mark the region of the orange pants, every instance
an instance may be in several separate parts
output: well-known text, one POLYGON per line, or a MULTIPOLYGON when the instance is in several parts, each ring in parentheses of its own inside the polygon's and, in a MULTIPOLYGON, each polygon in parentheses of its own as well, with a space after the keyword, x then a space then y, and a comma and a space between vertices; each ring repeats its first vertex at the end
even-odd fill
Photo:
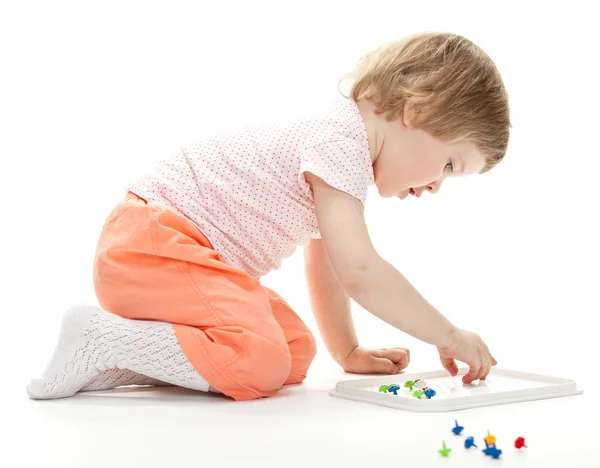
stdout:
POLYGON ((195 368, 214 388, 238 401, 271 396, 285 384, 299 383, 303 380, 316 353, 316 345, 312 333, 282 298, 242 270, 226 264, 202 232, 187 218, 161 205, 146 201, 129 192, 124 200, 117 205, 104 224, 96 252, 94 268, 94 286, 100 304, 105 310, 129 319, 151 320, 171 323, 184 353, 195 368))

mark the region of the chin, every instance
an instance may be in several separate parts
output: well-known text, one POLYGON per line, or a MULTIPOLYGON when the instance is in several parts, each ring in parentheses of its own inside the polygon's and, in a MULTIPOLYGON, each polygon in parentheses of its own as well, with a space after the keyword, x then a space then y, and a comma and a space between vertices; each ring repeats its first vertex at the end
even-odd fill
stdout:
POLYGON ((379 196, 383 198, 390 198, 394 196, 395 195, 388 192, 384 189, 378 186, 377 188, 379 196))

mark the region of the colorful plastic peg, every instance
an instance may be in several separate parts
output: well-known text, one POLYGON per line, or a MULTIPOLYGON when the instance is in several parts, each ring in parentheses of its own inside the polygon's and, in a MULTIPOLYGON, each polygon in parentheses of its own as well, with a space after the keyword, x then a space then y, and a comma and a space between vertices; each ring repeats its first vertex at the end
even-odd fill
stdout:
POLYGON ((490 446, 494 445, 496 441, 496 437, 495 437, 491 435, 489 429, 487 432, 488 435, 485 439, 488 445, 489 446, 490 446))
POLYGON ((474 437, 471 436, 466 438, 464 445, 466 449, 473 447, 477 448, 477 446, 474 441, 474 437))
POLYGON ((456 435, 460 435, 464 428, 464 427, 459 425, 456 419, 455 421, 455 426, 456 427, 452 428, 452 432, 456 435))
POLYGON ((486 448, 481 451, 484 453, 487 457, 487 455, 491 455, 493 449, 491 448, 486 439, 484 439, 485 444, 486 448))
POLYGON ((422 379, 416 379, 414 382, 414 386, 416 386, 416 387, 424 390, 424 388, 426 385, 426 381, 422 379))
POLYGON ((443 447, 439 452, 443 457, 447 457, 450 453, 452 449, 451 448, 447 448, 446 445, 445 441, 443 441, 443 447))
POLYGON ((515 442, 515 447, 518 449, 520 449, 524 447, 527 448, 527 446, 525 443, 525 439, 522 437, 518 437, 515 442))
POLYGON ((404 387, 408 388, 412 393, 413 386, 414 388, 415 382, 410 380, 404 383, 404 387))

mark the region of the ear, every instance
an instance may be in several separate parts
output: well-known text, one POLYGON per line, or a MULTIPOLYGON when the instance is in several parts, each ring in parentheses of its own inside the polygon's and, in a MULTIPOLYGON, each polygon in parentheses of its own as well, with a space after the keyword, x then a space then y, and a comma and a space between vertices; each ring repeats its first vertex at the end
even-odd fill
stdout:
POLYGON ((403 120, 403 124, 409 129, 410 129, 414 128, 415 116, 414 107, 414 103, 410 102, 406 102, 405 107, 404 105, 403 120))

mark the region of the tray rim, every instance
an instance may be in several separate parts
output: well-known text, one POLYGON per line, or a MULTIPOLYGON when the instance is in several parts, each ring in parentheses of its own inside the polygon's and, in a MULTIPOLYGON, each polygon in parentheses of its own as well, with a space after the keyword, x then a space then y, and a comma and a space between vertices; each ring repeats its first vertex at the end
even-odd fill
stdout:
MULTIPOLYGON (((404 381, 419 378, 445 377, 449 375, 446 370, 441 370, 371 377, 341 381, 329 392, 330 396, 399 409, 420 412, 445 412, 487 406, 545 399, 581 394, 584 390, 572 379, 500 368, 493 368, 490 374, 501 375, 538 381, 549 385, 523 390, 512 390, 495 394, 487 394, 447 399, 431 400, 410 399, 404 398, 393 399, 386 395, 367 391, 364 387, 392 381, 395 377, 400 376, 404 381)), ((460 368, 457 377, 468 373, 468 368, 460 368)))

